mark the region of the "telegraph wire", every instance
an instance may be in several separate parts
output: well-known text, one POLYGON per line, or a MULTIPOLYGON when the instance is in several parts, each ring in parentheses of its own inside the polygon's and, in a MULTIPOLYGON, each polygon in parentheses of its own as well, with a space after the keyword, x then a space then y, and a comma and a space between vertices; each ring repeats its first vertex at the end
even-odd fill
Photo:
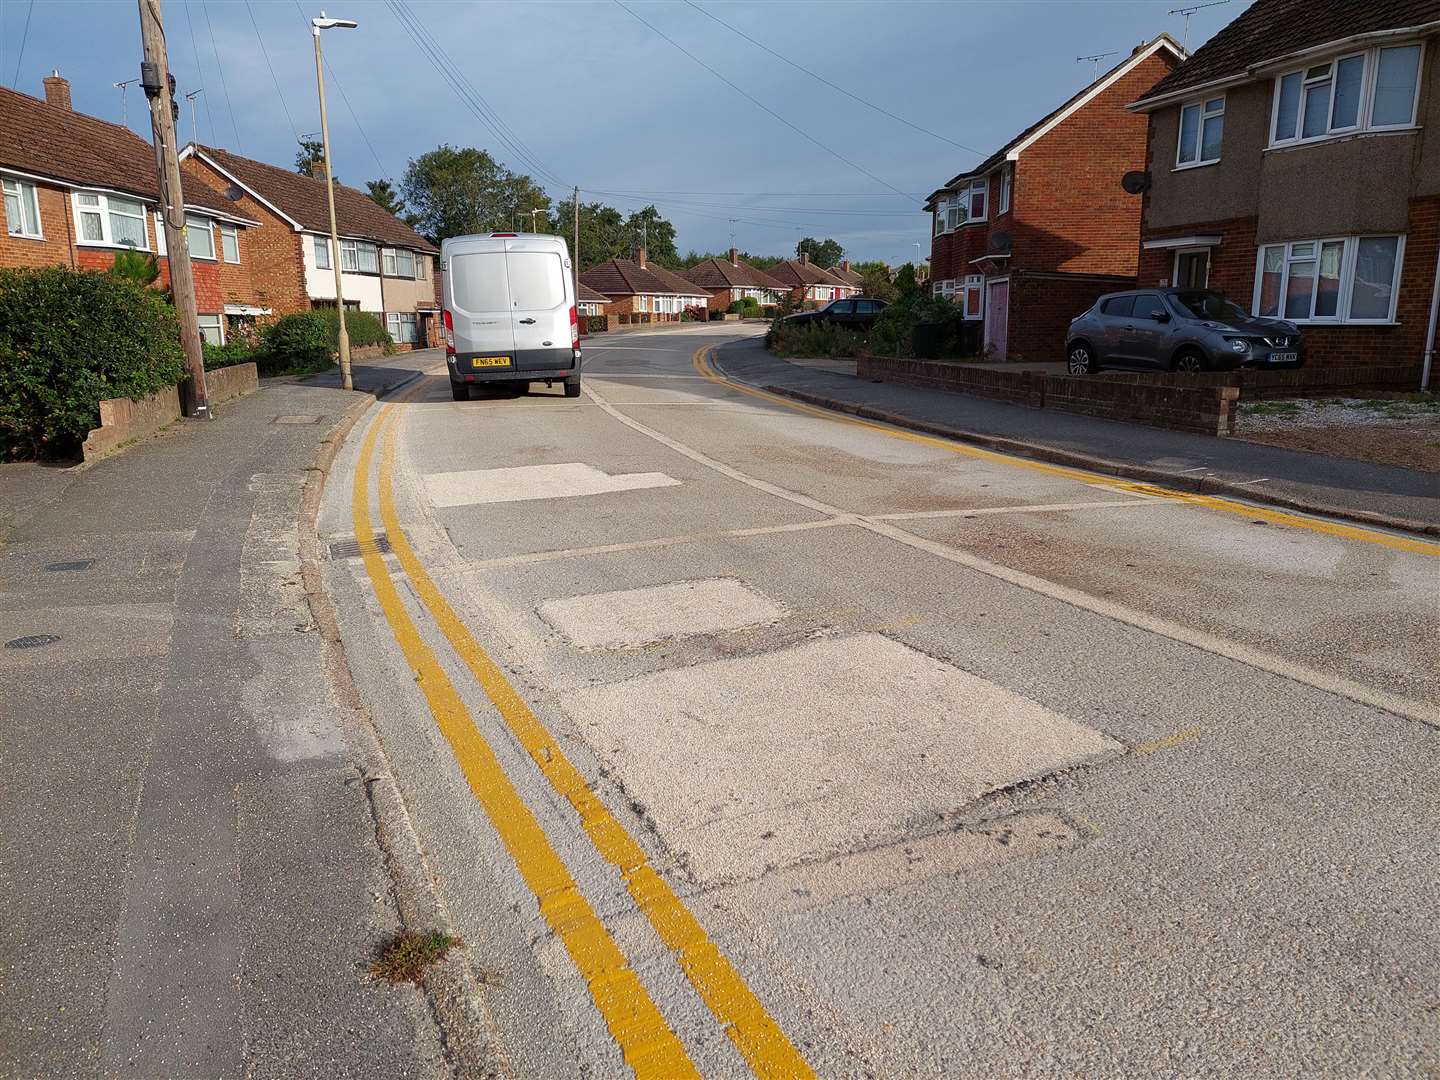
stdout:
POLYGON ((203 71, 194 28, 194 22, 189 0, 181 6, 185 13, 188 31, 192 46, 192 54, 194 59, 197 79, 204 99, 210 142, 217 142, 217 135, 208 93, 204 93, 205 87, 203 71))
POLYGON ((245 0, 245 6, 257 40, 259 44, 285 115, 293 136, 299 143, 299 133, 288 108, 284 94, 274 69, 253 12, 250 0, 245 0))
POLYGON ((28 39, 28 35, 34 8, 34 0, 30 0, 27 12, 16 62, 14 76, 12 80, 12 88, 18 89, 18 80, 28 39))
POLYGON ((225 97, 237 151, 243 154, 243 145, 239 135, 232 103, 223 69, 223 62, 217 48, 213 31, 213 27, 208 10, 208 0, 201 0, 202 12, 204 13, 212 48, 216 60, 217 68, 225 97))

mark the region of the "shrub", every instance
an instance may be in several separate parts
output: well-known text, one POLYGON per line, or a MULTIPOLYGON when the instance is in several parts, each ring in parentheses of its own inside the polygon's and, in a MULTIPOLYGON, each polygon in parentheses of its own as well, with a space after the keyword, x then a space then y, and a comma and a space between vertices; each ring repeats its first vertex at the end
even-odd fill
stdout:
POLYGON ((709 316, 706 305, 688 305, 683 310, 681 314, 682 321, 694 321, 703 322, 708 320, 709 316))
POLYGON ((762 305, 762 316, 772 320, 780 314, 779 306, 774 304, 762 305))
POLYGON ((717 309, 709 310, 709 321, 719 321, 723 319, 725 313, 717 309))
POLYGON ((225 343, 219 346, 201 342, 205 369, 210 369, 251 362, 262 368, 266 366, 268 357, 264 334, 253 322, 232 328, 225 343))
POLYGON ((620 325, 628 325, 631 320, 631 315, 622 312, 618 317, 620 325))
POLYGON ((0 458, 75 457, 88 431, 98 424, 100 400, 119 397, 142 398, 179 382, 184 368, 177 317, 163 295, 116 275, 53 268, 0 271, 0 458))
POLYGON ((596 333, 608 330, 608 318, 605 314, 597 315, 584 316, 585 324, 585 329, 587 333, 596 333))
POLYGON ((942 355, 954 355, 958 353, 964 320, 961 308, 943 297, 931 298, 917 294, 903 295, 881 313, 871 332, 870 340, 877 352, 887 355, 908 356, 912 351, 912 338, 916 325, 923 323, 941 323, 942 355))
POLYGON ((265 330, 265 350, 267 354, 262 370, 267 375, 312 373, 324 370, 332 365, 337 347, 335 343, 336 323, 319 310, 284 315, 265 330))
POLYGON ((767 343, 777 355, 789 357, 852 357, 858 355, 865 345, 865 337, 855 332, 830 324, 807 323, 795 324, 777 323, 767 335, 767 343))
POLYGON ((131 281, 142 286, 149 286, 159 278, 158 263, 154 254, 131 249, 117 251, 109 273, 113 276, 131 281))
MULTIPOLYGON (((352 348, 380 345, 387 346, 387 355, 394 343, 381 318, 374 313, 347 309, 346 314, 346 326, 352 348)), ((320 313, 328 323, 333 349, 338 352, 338 318, 334 309, 321 309, 320 313)))
POLYGON ((758 299, 752 296, 748 296, 730 303, 727 311, 732 314, 738 314, 746 318, 757 318, 762 316, 762 307, 758 299))

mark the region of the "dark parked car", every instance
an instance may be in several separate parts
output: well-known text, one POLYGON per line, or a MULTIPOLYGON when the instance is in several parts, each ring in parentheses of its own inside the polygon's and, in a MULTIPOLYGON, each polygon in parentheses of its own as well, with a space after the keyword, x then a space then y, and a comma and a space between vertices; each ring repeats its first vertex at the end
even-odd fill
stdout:
POLYGON ((785 325, 832 324, 864 332, 872 328, 879 315, 887 306, 886 301, 860 297, 832 301, 824 307, 813 311, 802 312, 785 317, 782 321, 785 325))
POLYGON ((1271 368, 1297 367, 1305 362, 1304 337, 1292 322, 1252 316, 1218 292, 1206 290, 1159 288, 1108 294, 1099 298, 1091 309, 1071 322, 1067 337, 1067 368, 1070 374, 1088 374, 1105 367, 1192 372, 1233 369, 1244 365, 1271 368))

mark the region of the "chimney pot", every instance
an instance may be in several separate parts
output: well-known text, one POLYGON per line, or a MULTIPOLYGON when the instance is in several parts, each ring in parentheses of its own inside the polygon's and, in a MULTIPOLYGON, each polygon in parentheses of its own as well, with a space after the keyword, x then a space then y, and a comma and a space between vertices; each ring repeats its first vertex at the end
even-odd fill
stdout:
POLYGON ((840 265, 842 270, 849 273, 850 265, 848 259, 842 260, 840 265))
POLYGON ((638 248, 636 255, 636 262, 641 269, 645 269, 647 265, 647 249, 643 246, 638 248))
POLYGON ((736 248, 732 247, 728 250, 728 255, 731 265, 738 266, 738 252, 736 248))
POLYGON ((325 181, 327 176, 326 165, 323 160, 316 160, 310 161, 309 170, 311 177, 318 180, 325 181))
POLYGON ((807 265, 810 263, 810 259, 809 252, 801 252, 800 259, 802 265, 807 265))
POLYGON ((69 111, 73 111, 69 81, 58 74, 58 69, 54 69, 51 76, 45 77, 43 81, 45 96, 45 100, 52 105, 69 111))

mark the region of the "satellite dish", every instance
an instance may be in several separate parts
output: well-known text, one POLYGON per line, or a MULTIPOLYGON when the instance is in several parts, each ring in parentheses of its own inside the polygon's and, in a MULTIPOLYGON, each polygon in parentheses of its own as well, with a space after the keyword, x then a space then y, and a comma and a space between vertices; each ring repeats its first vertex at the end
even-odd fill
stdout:
POLYGON ((988 242, 988 253, 993 254, 1009 253, 1011 249, 1011 237, 1008 232, 1001 231, 991 233, 988 242))
POLYGON ((1134 195, 1142 194, 1150 189, 1151 183, 1151 178, 1149 173, 1145 171, 1131 171, 1124 174, 1121 181, 1122 188, 1128 193, 1134 195))
POLYGON ((225 198, 230 201, 237 202, 243 198, 244 192, 238 185, 229 184, 223 193, 225 198))

